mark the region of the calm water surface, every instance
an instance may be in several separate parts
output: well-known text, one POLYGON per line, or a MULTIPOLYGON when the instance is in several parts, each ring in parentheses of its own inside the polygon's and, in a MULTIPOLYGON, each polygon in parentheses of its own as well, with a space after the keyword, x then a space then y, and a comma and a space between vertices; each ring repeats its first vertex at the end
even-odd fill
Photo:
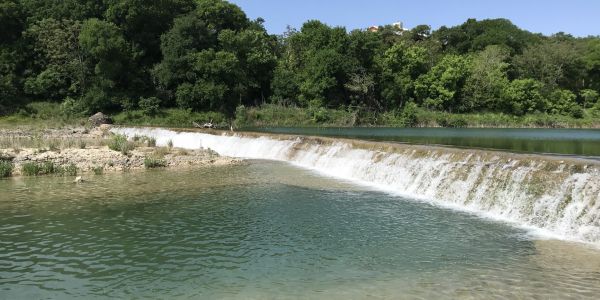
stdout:
POLYGON ((251 161, 247 165, 178 171, 160 171, 92 176, 83 184, 72 184, 72 178, 49 177, 0 180, 0 299, 104 299, 127 298, 182 299, 269 299, 320 298, 324 299, 381 298, 527 298, 535 296, 540 299, 595 298, 600 294, 600 251, 582 245, 553 241, 535 240, 524 231, 507 225, 358 187, 348 183, 325 178, 283 163, 251 161))
POLYGON ((253 128, 247 130, 262 132, 340 137, 353 138, 381 141, 404 142, 404 143, 444 145, 471 148, 507 150, 515 152, 543 153, 585 156, 600 156, 600 130, 596 129, 510 129, 432 128, 290 128, 280 127, 278 128, 253 128))

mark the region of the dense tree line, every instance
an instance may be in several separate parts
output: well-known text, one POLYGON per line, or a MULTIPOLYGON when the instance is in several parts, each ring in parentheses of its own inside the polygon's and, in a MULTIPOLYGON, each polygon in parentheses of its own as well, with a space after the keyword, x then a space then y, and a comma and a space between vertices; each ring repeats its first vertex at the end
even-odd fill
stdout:
POLYGON ((202 111, 219 111, 231 116, 237 107, 274 103, 312 108, 360 109, 373 112, 398 111, 417 106, 433 110, 452 112, 502 112, 511 114, 544 113, 582 117, 584 109, 597 106, 600 87, 600 37, 577 38, 563 33, 547 36, 522 30, 505 19, 481 20, 468 19, 463 25, 432 30, 426 24, 407 31, 387 24, 375 32, 364 30, 347 31, 344 27, 331 27, 318 21, 308 21, 298 31, 291 28, 281 36, 268 35, 261 19, 250 20, 240 8, 226 1, 217 0, 0 0, 0 114, 12 113, 35 101, 60 102, 64 111, 72 114, 141 109, 151 114, 166 106, 202 111))

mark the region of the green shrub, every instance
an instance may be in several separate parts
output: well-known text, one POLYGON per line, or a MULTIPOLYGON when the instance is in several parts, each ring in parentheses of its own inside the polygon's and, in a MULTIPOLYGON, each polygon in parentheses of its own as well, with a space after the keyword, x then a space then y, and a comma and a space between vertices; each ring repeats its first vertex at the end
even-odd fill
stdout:
POLYGON ((59 173, 64 176, 77 176, 78 170, 77 166, 75 164, 71 164, 61 167, 59 173))
POLYGON ((140 109, 145 115, 150 116, 154 116, 158 114, 160 109, 160 104, 161 102, 159 98, 154 97, 150 97, 148 98, 140 98, 138 105, 140 109))
POLYGON ((53 174, 60 170, 55 166, 53 162, 48 161, 41 163, 40 173, 41 171, 40 175, 44 175, 53 174))
POLYGON ((95 175, 102 175, 104 170, 103 166, 95 166, 97 167, 93 167, 92 170, 95 175))
POLYGON ((114 135, 108 145, 109 149, 113 150, 114 151, 118 151, 125 155, 126 155, 132 150, 135 148, 135 144, 128 141, 127 137, 124 135, 120 135, 116 134, 118 135, 114 135))
POLYGON ((151 137, 149 137, 148 139, 147 137, 146 143, 147 141, 147 146, 150 147, 156 147, 156 139, 151 137))
POLYGON ((14 166, 12 162, 4 160, 0 160, 0 178, 8 177, 12 175, 12 173, 14 166))
POLYGON ((40 172, 40 165, 34 162, 27 162, 29 163, 24 163, 21 167, 21 169, 22 175, 27 176, 35 176, 39 174, 40 172))
POLYGON ((81 138, 78 142, 78 147, 81 149, 85 149, 87 145, 86 141, 82 140, 81 138))
POLYGON ((48 161, 40 163, 36 162, 28 162, 23 164, 21 168, 22 172, 23 175, 28 176, 47 175, 56 173, 59 170, 55 166, 53 162, 48 161))
POLYGON ((413 127, 417 125, 418 123, 418 119, 417 114, 418 108, 416 104, 412 102, 408 102, 403 109, 401 115, 401 123, 403 127, 413 127))
POLYGON ((150 157, 148 157, 144 159, 144 164, 145 168, 149 169, 156 168, 166 167, 166 161, 163 159, 156 158, 150 157))

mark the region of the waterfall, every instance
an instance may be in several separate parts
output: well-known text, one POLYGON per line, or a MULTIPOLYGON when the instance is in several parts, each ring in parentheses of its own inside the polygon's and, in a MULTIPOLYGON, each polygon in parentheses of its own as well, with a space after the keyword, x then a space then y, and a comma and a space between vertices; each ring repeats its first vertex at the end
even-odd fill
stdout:
POLYGON ((250 133, 227 133, 213 134, 149 128, 113 128, 112 131, 132 137, 136 135, 154 137, 159 145, 166 145, 170 140, 175 147, 190 149, 209 148, 222 155, 234 157, 285 161, 304 168, 308 168, 330 176, 370 185, 388 192, 505 221, 545 233, 557 238, 590 243, 600 247, 600 164, 589 160, 489 151, 396 144, 339 139, 250 133))

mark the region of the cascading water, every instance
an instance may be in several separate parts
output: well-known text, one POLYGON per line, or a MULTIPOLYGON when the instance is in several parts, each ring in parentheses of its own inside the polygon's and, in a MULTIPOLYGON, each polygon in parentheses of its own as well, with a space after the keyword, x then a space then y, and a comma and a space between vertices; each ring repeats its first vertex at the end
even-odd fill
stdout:
POLYGON ((584 160, 484 151, 392 144, 324 138, 312 138, 265 134, 227 133, 216 135, 199 132, 181 132, 169 130, 148 128, 113 128, 112 132, 133 136, 147 136, 156 138, 158 145, 166 145, 170 140, 175 147, 190 149, 209 148, 222 155, 234 157, 287 161, 301 167, 309 168, 334 177, 361 182, 391 192, 441 205, 475 213, 539 230, 558 238, 590 243, 600 246, 600 167, 598 163, 584 160))

